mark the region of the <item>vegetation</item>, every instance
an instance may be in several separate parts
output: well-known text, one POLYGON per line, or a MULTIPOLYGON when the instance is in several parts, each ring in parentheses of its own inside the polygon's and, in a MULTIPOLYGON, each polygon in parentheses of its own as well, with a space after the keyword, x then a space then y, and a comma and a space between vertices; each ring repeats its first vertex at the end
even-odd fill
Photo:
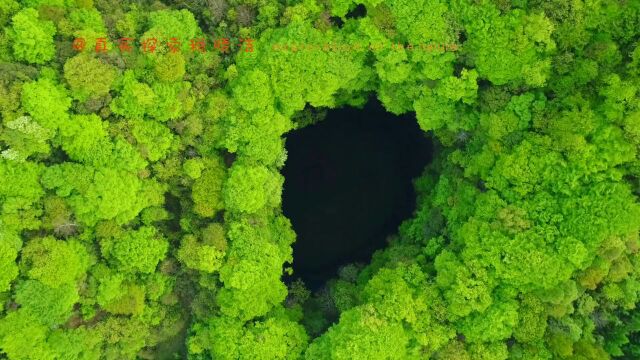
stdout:
POLYGON ((108 0, 3 0, 0 4, 0 355, 9 359, 150 359, 154 358, 225 359, 640 359, 640 91, 640 2, 607 0, 450 0, 293 0, 122 1, 108 0), (414 112, 421 129, 432 134, 439 144, 436 159, 415 182, 419 201, 414 216, 404 222, 386 249, 377 252, 367 266, 347 266, 319 292, 311 294, 299 281, 286 286, 281 279, 291 262, 295 232, 281 211, 282 167, 286 159, 283 134, 319 119, 308 119, 309 109, 363 105, 373 92, 392 114, 414 112), (274 44, 323 44, 328 43, 439 43, 460 45, 458 51, 384 48, 378 51, 272 51, 274 44), (206 36, 208 52, 192 51, 190 40, 206 36), (162 38, 154 52, 141 51, 140 40, 162 38), (121 50, 119 38, 134 38, 132 52, 121 50), (214 39, 230 39, 229 50, 214 47, 214 39), (253 52, 237 45, 240 39, 253 39, 253 52), (77 37, 87 40, 84 51, 71 46, 77 37), (364 16, 351 15, 358 5, 367 9, 364 16), (93 51, 106 38, 105 51, 93 51), (177 40, 174 51, 165 41, 177 40))

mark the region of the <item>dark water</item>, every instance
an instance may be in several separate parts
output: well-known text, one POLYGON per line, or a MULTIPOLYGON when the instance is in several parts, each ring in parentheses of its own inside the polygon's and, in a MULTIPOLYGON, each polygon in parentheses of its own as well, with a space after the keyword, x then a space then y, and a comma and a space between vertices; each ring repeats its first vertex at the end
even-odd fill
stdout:
POLYGON ((415 198, 411 179, 419 175, 431 156, 431 142, 419 128, 413 115, 397 116, 386 112, 377 100, 371 100, 364 109, 348 108, 331 110, 324 121, 290 133, 287 137, 288 160, 283 170, 285 178, 283 197, 283 212, 291 220, 298 237, 294 247, 294 278, 301 277, 310 288, 316 288, 335 275, 341 265, 353 262, 368 262, 373 252, 385 246, 387 236, 395 233, 401 221, 411 216, 415 205, 415 198))

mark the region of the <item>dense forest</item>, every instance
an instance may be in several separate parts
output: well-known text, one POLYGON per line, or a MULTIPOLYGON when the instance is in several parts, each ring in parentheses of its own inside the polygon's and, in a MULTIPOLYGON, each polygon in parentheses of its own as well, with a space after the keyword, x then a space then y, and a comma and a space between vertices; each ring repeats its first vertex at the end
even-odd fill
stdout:
POLYGON ((640 0, 615 0, 0 0, 0 359, 309 359, 570 360, 640 359, 640 160, 640 0), (390 114, 410 114, 435 141, 433 160, 414 181, 417 207, 368 263, 344 266, 317 292, 300 281, 283 281, 284 275, 294 277, 292 249, 297 233, 282 211, 283 167, 287 160, 286 134, 322 121, 326 108, 363 107, 374 95, 390 114))

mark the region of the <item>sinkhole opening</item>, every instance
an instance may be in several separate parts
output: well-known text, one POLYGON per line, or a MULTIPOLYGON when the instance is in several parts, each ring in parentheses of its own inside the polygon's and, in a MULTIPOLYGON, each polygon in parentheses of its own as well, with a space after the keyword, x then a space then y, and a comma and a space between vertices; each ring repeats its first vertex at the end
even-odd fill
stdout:
POLYGON ((396 116, 386 111, 377 99, 373 98, 361 109, 349 107, 329 110, 324 120, 288 134, 286 140, 288 158, 282 172, 285 179, 283 194, 283 212, 291 221, 298 238, 293 247, 293 275, 291 279, 301 278, 309 289, 315 290, 334 277, 341 266, 351 263, 367 263, 375 251, 385 247, 387 237, 395 233, 401 222, 411 216, 416 204, 412 180, 417 177, 431 160, 433 146, 429 136, 419 128, 414 114, 396 116))

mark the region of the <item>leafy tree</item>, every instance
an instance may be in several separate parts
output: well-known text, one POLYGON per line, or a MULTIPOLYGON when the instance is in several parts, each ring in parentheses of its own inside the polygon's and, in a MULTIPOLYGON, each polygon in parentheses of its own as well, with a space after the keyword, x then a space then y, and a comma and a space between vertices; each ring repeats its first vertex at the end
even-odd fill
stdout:
POLYGON ((104 256, 112 260, 115 266, 123 271, 133 272, 150 273, 154 272, 157 265, 165 256, 168 248, 168 242, 154 227, 146 226, 136 230, 126 231, 121 237, 114 239, 106 240, 102 242, 102 252, 104 256))
POLYGON ((84 327, 66 330, 58 329, 50 333, 47 339, 47 343, 53 350, 57 356, 62 357, 74 358, 86 360, 92 359, 100 356, 103 343, 103 339, 90 330, 84 327))
POLYGON ((639 44, 640 2, 531 0, 526 1, 352 0, 280 2, 273 0, 185 0, 180 4, 79 0, 4 0, 0 5, 0 190, 0 348, 7 359, 124 359, 174 357, 198 359, 628 359, 639 358, 640 210, 639 44), (326 109, 364 105, 373 94, 393 114, 415 113, 417 123, 434 141, 433 161, 415 181, 416 210, 367 265, 347 266, 314 294, 299 282, 285 285, 282 272, 290 273, 296 232, 281 210, 282 176, 278 173, 287 159, 286 133, 321 120, 326 109), (118 50, 118 37, 134 37, 132 53, 118 50), (191 40, 206 37, 208 52, 191 51, 191 40), (141 51, 138 41, 157 38, 155 51, 141 51), (353 46, 348 51, 324 51, 327 43, 353 46), (105 53, 94 54, 98 38, 108 39, 105 53), (230 38, 228 53, 210 41, 230 38), (83 52, 70 44, 79 37, 87 40, 83 52))
POLYGON ((94 225, 100 220, 108 220, 113 219, 120 224, 125 224, 137 216, 144 208, 162 204, 164 200, 163 196, 164 186, 156 181, 147 179, 141 180, 136 176, 122 170, 106 168, 97 169, 87 166, 69 163, 49 167, 44 172, 41 180, 46 189, 55 189, 57 195, 65 199, 79 221, 90 226, 94 225))
POLYGON ((243 217, 230 223, 227 233, 230 243, 225 263, 220 270, 220 279, 225 286, 220 290, 217 300, 223 314, 246 320, 266 314, 271 308, 285 299, 286 295, 286 287, 280 280, 282 266, 285 261, 290 261, 291 257, 290 243, 294 240, 278 226, 263 223, 258 226, 252 225, 253 221, 249 218, 243 217))
POLYGON ((55 130, 67 124, 69 116, 67 112, 71 105, 71 100, 68 96, 66 89, 47 78, 42 78, 37 81, 29 82, 23 86, 21 101, 24 108, 40 126, 51 130, 55 130))
POLYGON ((219 270, 222 264, 222 260, 224 253, 212 245, 200 244, 194 236, 185 236, 182 241, 181 246, 178 250, 177 255, 178 259, 182 262, 189 268, 210 273, 219 270))
POLYGON ((21 264, 25 269, 27 275, 31 278, 39 281, 45 285, 53 288, 57 288, 66 284, 75 284, 86 272, 93 260, 84 245, 76 240, 72 239, 65 241, 56 239, 52 237, 45 237, 32 240, 23 247, 21 254, 23 259, 21 264))
POLYGON ((135 358, 136 354, 144 347, 150 336, 149 327, 142 321, 138 319, 129 320, 124 317, 109 317, 104 321, 99 323, 94 330, 94 335, 104 340, 104 344, 101 354, 104 358, 112 360, 126 358, 135 358))
POLYGON ((10 15, 20 10, 20 5, 17 1, 11 0, 9 1, 3 2, 0 6, 0 26, 5 26, 10 19, 10 15))
POLYGON ((177 82, 175 83, 156 83, 152 85, 152 89, 155 96, 153 105, 149 110, 150 115, 159 121, 165 121, 179 118, 188 113, 192 104, 192 99, 189 95, 191 84, 187 82, 177 82))
POLYGON ((480 75, 497 85, 502 85, 512 81, 523 82, 528 85, 536 87, 543 86, 550 71, 550 63, 545 55, 552 53, 555 49, 556 45, 551 36, 554 27, 550 20, 543 15, 537 14, 527 14, 518 8, 502 16, 494 6, 488 4, 481 6, 469 6, 465 4, 464 14, 462 19, 468 38, 464 44, 466 51, 473 55, 473 61, 480 75), (491 27, 483 27, 484 21, 491 22, 491 27))
POLYGON ((20 238, 16 235, 4 232, 0 232, 0 256, 0 262, 2 271, 0 274, 0 291, 4 292, 10 290, 11 284, 18 274, 18 267, 16 264, 16 260, 19 251, 22 245, 20 238))
POLYGON ((98 59, 89 55, 80 54, 67 60, 64 66, 64 76, 71 89, 72 96, 80 101, 84 101, 90 98, 94 98, 103 96, 109 93, 118 73, 114 67, 105 63, 98 59))
POLYGON ((132 134, 136 140, 140 152, 150 161, 156 161, 165 157, 170 150, 175 150, 177 143, 172 133, 166 126, 154 121, 136 120, 138 121, 132 121, 132 134))
POLYGON ((278 206, 280 202, 280 194, 283 181, 281 177, 266 167, 237 164, 231 168, 227 181, 224 186, 223 195, 224 201, 226 206, 229 210, 234 211, 250 213, 255 212, 266 206, 278 206))
POLYGON ((194 179, 198 179, 202 174, 205 165, 204 164, 200 159, 189 159, 184 162, 183 167, 183 168, 185 172, 190 178, 194 179))
POLYGON ((517 323, 518 319, 518 308, 515 302, 502 301, 501 303, 488 307, 484 313, 480 314, 475 314, 469 317, 465 318, 460 327, 467 340, 471 342, 489 342, 507 339, 512 336, 513 329, 517 323))
POLYGON ((46 340, 49 330, 47 326, 40 323, 38 319, 33 317, 29 314, 22 311, 14 311, 9 313, 0 320, 0 345, 7 356, 13 359, 31 359, 35 358, 44 359, 54 359, 55 355, 53 351, 46 340))
POLYGON ((341 314, 340 325, 330 328, 325 336, 315 340, 309 347, 304 355, 306 359, 326 358, 337 359, 402 359, 408 357, 407 347, 409 342, 409 335, 400 323, 386 320, 376 313, 371 306, 355 307, 341 314))
POLYGON ((219 223, 211 223, 201 231, 202 242, 205 244, 214 246, 217 249, 225 253, 228 248, 228 245, 223 226, 219 223))
POLYGON ((148 85, 137 81, 132 71, 125 71, 125 72, 118 86, 119 96, 112 101, 110 105, 111 110, 116 114, 129 118, 140 118, 149 112, 154 103, 156 95, 148 85))
POLYGON ((171 82, 181 80, 185 74, 185 61, 184 56, 180 53, 168 53, 168 54, 157 56, 154 71, 155 69, 155 74, 160 81, 171 82))
POLYGON ((178 10, 165 9, 149 13, 148 18, 148 29, 139 38, 146 39, 154 38, 159 40, 158 48, 154 54, 148 54, 148 56, 153 57, 159 54, 166 54, 171 52, 170 48, 167 42, 173 38, 176 40, 173 46, 181 52, 186 53, 191 51, 189 44, 191 40, 200 37, 202 33, 192 13, 186 9, 178 10))
POLYGON ((240 358, 247 359, 295 359, 300 357, 307 343, 307 336, 303 328, 298 324, 283 316, 277 317, 270 317, 263 321, 256 321, 246 328, 245 333, 240 339, 239 348, 240 358))
POLYGON ((108 122, 104 121, 96 115, 93 114, 89 115, 72 115, 69 124, 60 130, 62 136, 60 140, 62 149, 67 153, 71 159, 96 167, 111 167, 122 170, 133 171, 139 170, 145 167, 147 163, 131 144, 119 136, 115 139, 111 139, 108 132, 108 122))
POLYGON ((131 285, 127 286, 123 286, 118 289, 118 296, 107 303, 103 305, 104 309, 113 314, 138 316, 143 313, 145 306, 145 297, 144 288, 136 285, 131 285))
POLYGON ((16 59, 25 61, 36 64, 42 64, 52 59, 55 53, 55 47, 53 38, 57 30, 51 21, 41 20, 37 11, 32 8, 25 8, 12 17, 12 25, 10 35, 13 45, 13 53, 16 59))
POLYGON ((52 131, 44 128, 37 123, 33 121, 31 117, 27 116, 23 116, 6 123, 6 127, 1 135, 2 140, 10 147, 3 151, 0 156, 10 160, 23 161, 34 155, 44 154, 48 155, 50 152, 49 140, 53 137, 52 131))
POLYGON ((44 193, 43 189, 39 182, 39 178, 43 170, 40 164, 32 162, 15 162, 4 158, 0 158, 0 175, 3 180, 0 184, 0 199, 2 202, 2 210, 0 220, 4 231, 17 233, 25 229, 32 229, 37 228, 40 224, 39 216, 41 215, 41 211, 37 205, 44 193))
POLYGON ((48 326, 54 326, 65 322, 70 317, 74 304, 80 299, 75 284, 68 283, 56 288, 50 287, 39 281, 33 280, 27 280, 17 286, 15 302, 21 305, 21 312, 28 313, 35 319, 48 326))
POLYGON ((225 175, 225 170, 223 165, 218 158, 213 158, 204 160, 205 166, 201 173, 201 176, 196 179, 193 185, 191 194, 194 204, 194 211, 199 215, 205 217, 213 217, 217 212, 223 208, 222 193, 225 175))
POLYGON ((204 329, 199 330, 201 336, 192 338, 189 344, 190 353, 197 354, 202 354, 206 348, 213 357, 224 359, 294 359, 299 358, 307 342, 307 336, 302 327, 289 319, 279 310, 262 321, 252 321, 243 326, 243 323, 228 317, 217 317, 211 320, 204 329))

